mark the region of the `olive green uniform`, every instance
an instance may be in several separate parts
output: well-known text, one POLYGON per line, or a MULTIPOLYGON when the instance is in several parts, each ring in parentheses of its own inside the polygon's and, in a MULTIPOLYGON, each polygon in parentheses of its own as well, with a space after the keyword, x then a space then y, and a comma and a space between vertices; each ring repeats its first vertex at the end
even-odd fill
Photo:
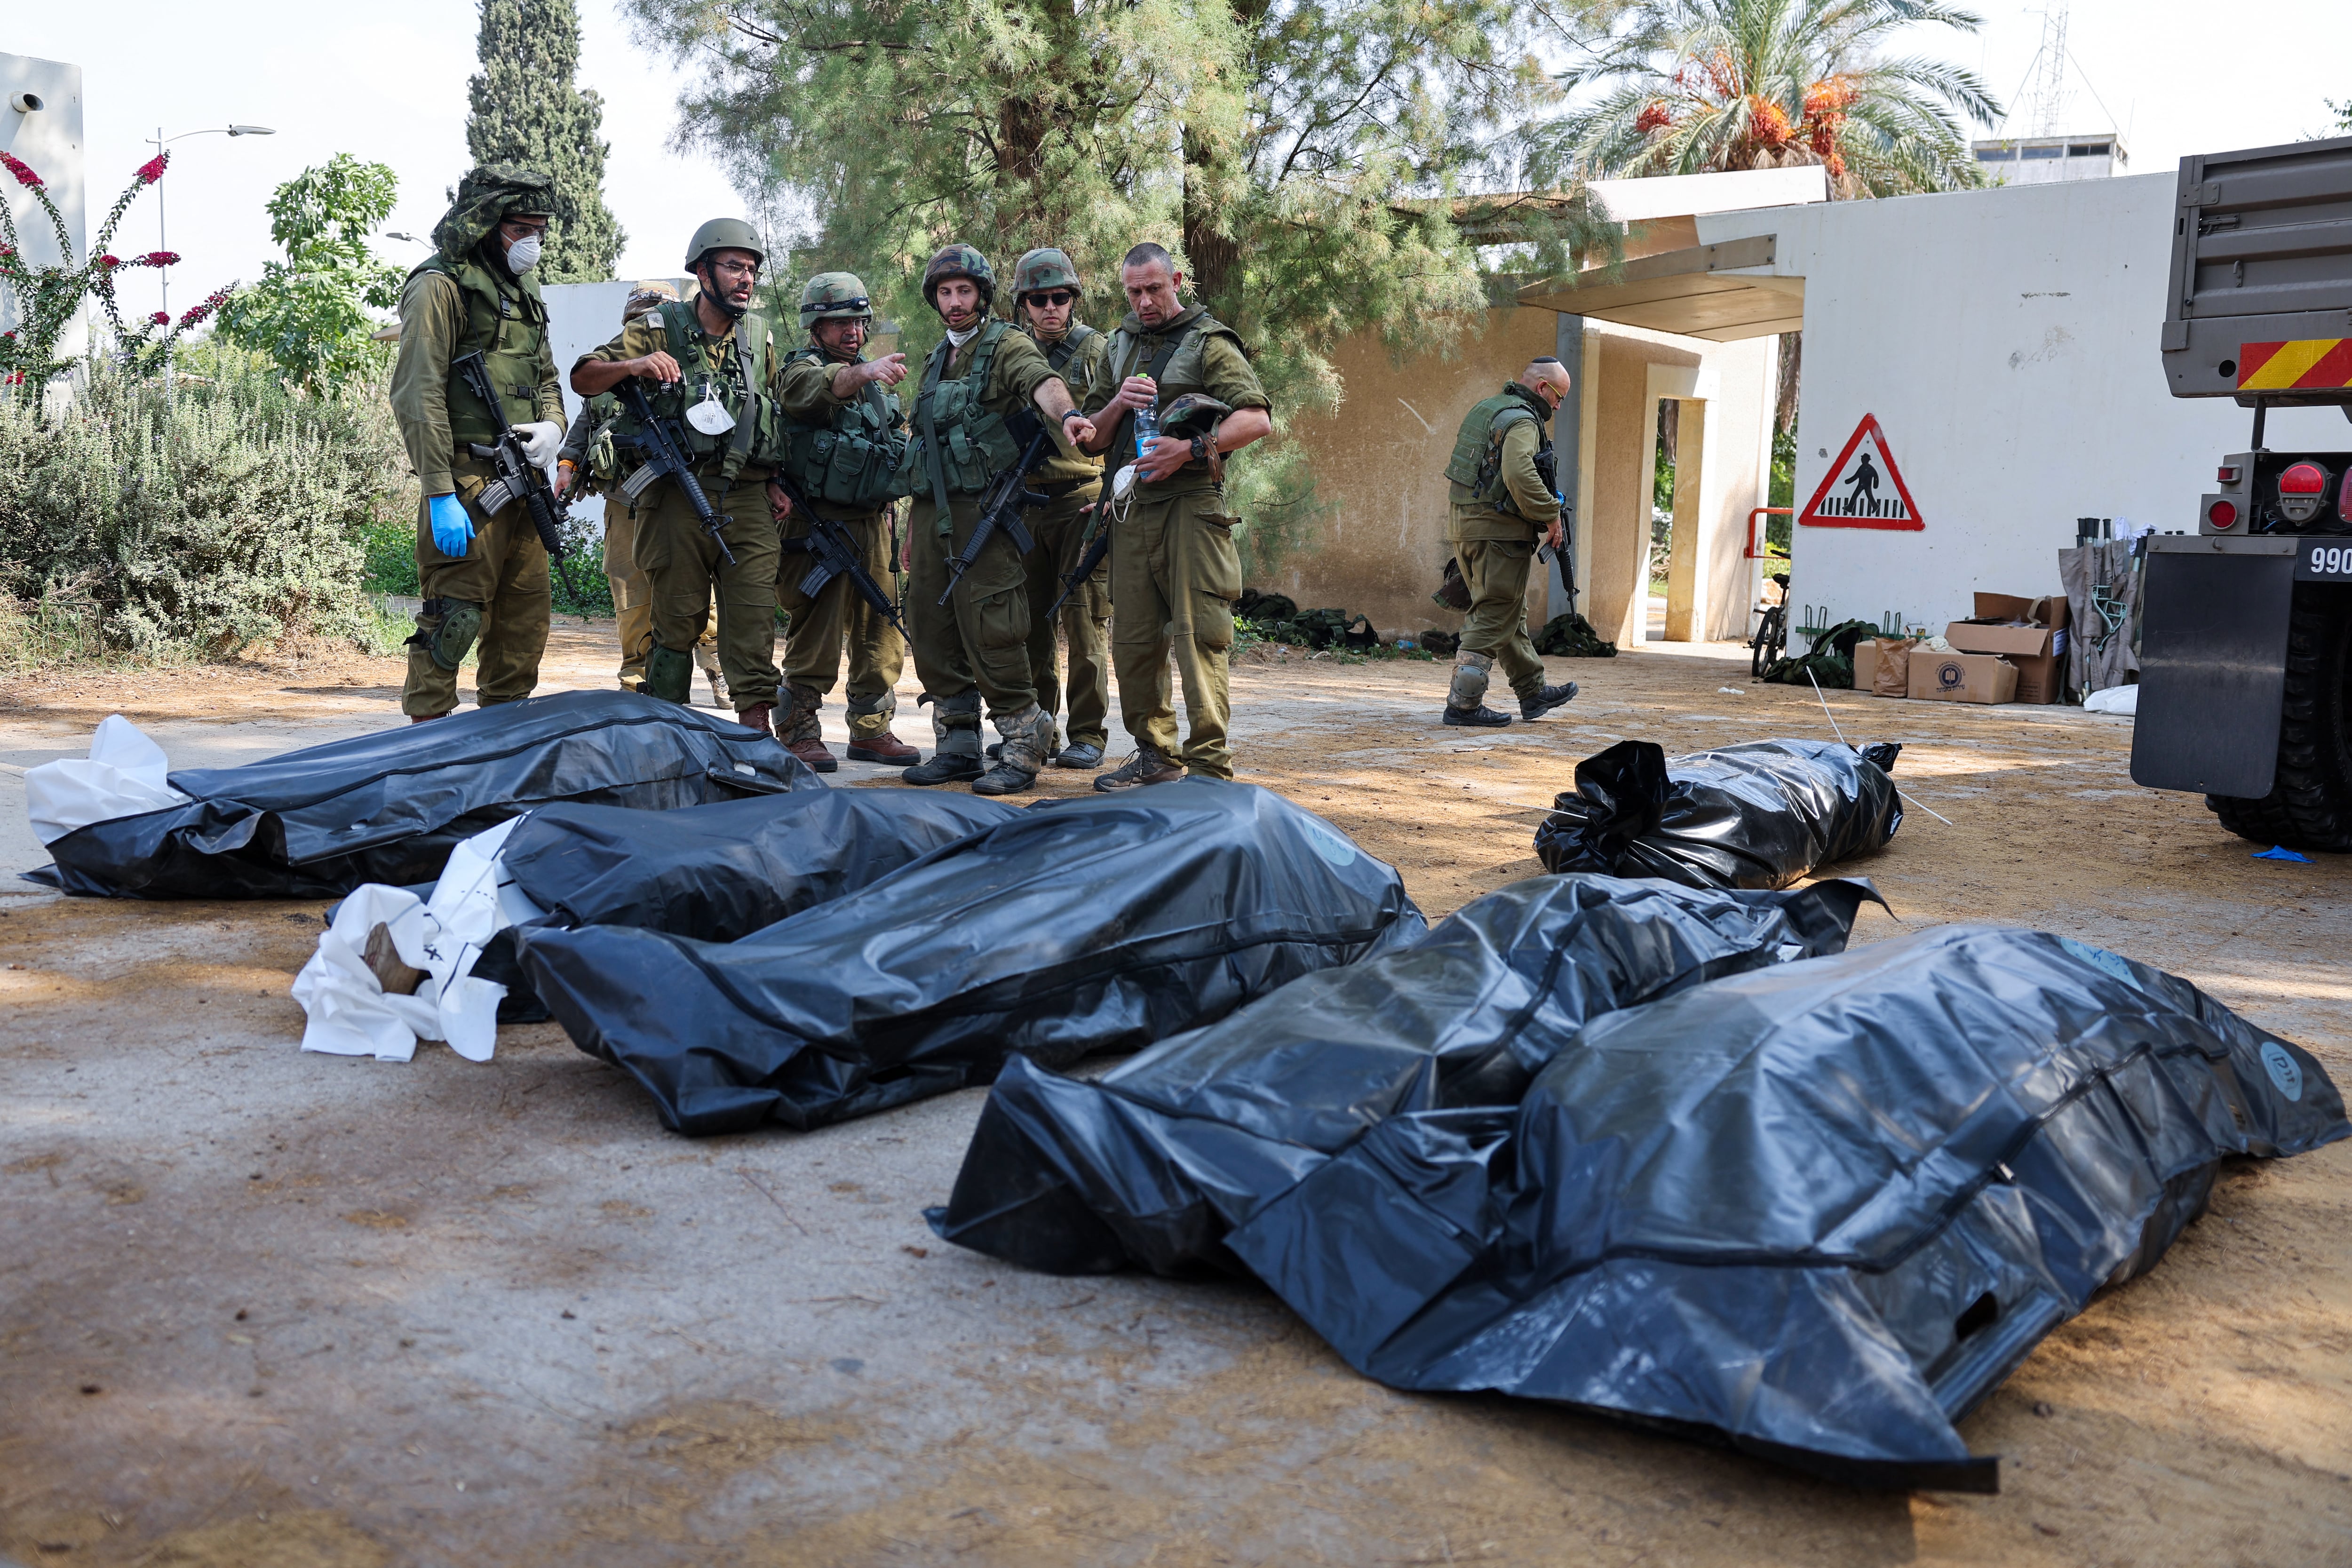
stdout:
POLYGON ((981 493, 992 475, 1012 466, 1020 453, 1001 421, 1034 405, 1034 392, 1055 374, 1034 342, 1002 321, 989 321, 959 350, 945 339, 926 360, 909 450, 909 574, 905 606, 915 663, 927 700, 938 704, 935 726, 941 735, 979 729, 981 699, 1000 721, 1025 711, 1037 704, 1026 648, 1031 623, 1025 563, 1008 535, 1000 529, 949 593, 949 561, 966 549, 978 519, 981 493), (940 441, 938 464, 924 434, 925 401, 957 382, 972 418, 960 422, 940 419, 939 410, 958 398, 942 398, 930 414, 940 441), (948 495, 944 510, 937 498, 943 488, 948 495))
MULTIPOLYGON (((1050 717, 1061 711, 1064 693, 1058 666, 1057 629, 1066 638, 1069 653, 1066 742, 1105 746, 1110 698, 1108 630, 1111 615, 1108 556, 1062 606, 1058 628, 1048 613, 1063 594, 1062 579, 1078 565, 1094 517, 1088 510, 1101 494, 1102 458, 1087 453, 1069 457, 1057 451, 1032 476, 1032 488, 1050 496, 1050 504, 1025 516, 1036 547, 1024 558, 1032 622, 1027 649, 1034 689, 1042 710, 1050 717)), ((1026 322, 1021 329, 1039 343, 1051 368, 1064 380, 1076 404, 1083 408, 1108 358, 1109 335, 1074 321, 1063 339, 1046 342, 1026 322)))
MULTIPOLYGON (((632 321, 614 341, 582 356, 576 364, 633 360, 660 350, 678 358, 688 381, 665 392, 647 384, 657 414, 692 405, 709 390, 731 405, 752 456, 743 459, 730 482, 724 472, 737 432, 709 438, 716 447, 691 460, 713 512, 730 520, 720 534, 735 559, 729 563, 675 480, 659 479, 640 495, 634 509, 633 560, 648 580, 653 638, 648 668, 663 648, 682 655, 694 648, 709 626, 715 589, 718 658, 737 712, 776 702, 780 680, 774 656, 776 591, 781 534, 765 488, 772 468, 772 437, 759 432, 775 417, 757 415, 744 399, 745 367, 738 363, 744 342, 752 340, 761 367, 753 391, 772 409, 775 361, 764 317, 750 313, 719 337, 704 331, 694 304, 668 302, 632 321)), ((693 440, 691 426, 682 418, 672 418, 679 436, 693 440)), ((625 418, 614 434, 625 449, 628 431, 625 418)))
POLYGON ((1446 538, 1457 559, 1472 602, 1460 635, 1460 652, 1491 658, 1523 701, 1541 695, 1545 669, 1528 632, 1526 594, 1535 551, 1559 509, 1535 466, 1550 409, 1540 395, 1513 382, 1499 395, 1474 406, 1461 428, 1454 458, 1448 465, 1450 511, 1446 538))
MULTIPOLYGON (((804 703, 812 715, 840 678, 845 635, 848 644, 847 712, 851 738, 861 741, 889 733, 897 702, 894 688, 904 668, 905 644, 889 621, 869 605, 845 574, 835 577, 812 599, 799 590, 814 561, 792 542, 807 538, 809 525, 797 508, 782 525, 783 550, 776 598, 790 617, 783 669, 794 719, 804 703)), ((877 384, 867 384, 853 400, 836 396, 832 383, 841 364, 813 345, 792 353, 780 367, 777 396, 786 417, 799 426, 830 430, 843 411, 862 403, 883 429, 904 426, 896 396, 877 384)), ((846 527, 856 542, 865 568, 887 595, 894 591, 893 509, 888 503, 860 510, 823 500, 825 458, 813 455, 785 466, 797 489, 846 527)), ((778 733, 788 733, 790 721, 780 713, 778 733)))
POLYGON ((402 293, 400 345, 390 389, 391 405, 421 489, 415 552, 424 603, 410 646, 401 708, 411 717, 437 716, 457 707, 457 669, 441 668, 429 649, 451 606, 474 605, 479 609, 478 702, 484 707, 528 698, 534 689, 551 621, 550 564, 524 506, 509 503, 494 518, 482 513, 477 500, 496 469, 464 448, 493 440, 496 422, 449 371, 452 356, 485 349, 494 386, 509 424, 564 420, 539 284, 528 272, 519 279, 486 255, 487 242, 454 263, 436 254, 413 270, 402 293), (433 542, 428 499, 453 492, 464 505, 477 531, 463 557, 446 556, 433 542))
MULTIPOLYGON (((623 657, 616 677, 622 689, 637 690, 643 685, 646 659, 653 640, 649 583, 635 559, 635 516, 632 508, 617 492, 617 462, 609 431, 618 414, 617 399, 608 392, 588 400, 568 431, 558 459, 572 464, 575 470, 565 498, 568 502, 602 493, 606 499, 604 521, 603 565, 615 608, 616 632, 623 657)), ((715 631, 707 629, 694 648, 697 662, 712 684, 715 696, 724 690, 718 658, 715 631)))
MULTIPOLYGON (((1162 481, 1137 481, 1126 516, 1114 524, 1110 582, 1115 612, 1111 644, 1123 722, 1135 741, 1201 776, 1232 778, 1228 654, 1233 639, 1233 605, 1242 588, 1239 560, 1219 482, 1201 464, 1191 464, 1162 481), (1172 652, 1184 697, 1189 730, 1181 750, 1168 671, 1172 652)), ((1167 354, 1155 377, 1160 408, 1187 393, 1202 393, 1235 409, 1271 407, 1235 334, 1196 304, 1148 331, 1131 312, 1113 337, 1105 366, 1085 405, 1090 416, 1099 413, 1129 376, 1144 374, 1167 354)), ((1114 468, 1134 460, 1131 423, 1108 455, 1114 468)))

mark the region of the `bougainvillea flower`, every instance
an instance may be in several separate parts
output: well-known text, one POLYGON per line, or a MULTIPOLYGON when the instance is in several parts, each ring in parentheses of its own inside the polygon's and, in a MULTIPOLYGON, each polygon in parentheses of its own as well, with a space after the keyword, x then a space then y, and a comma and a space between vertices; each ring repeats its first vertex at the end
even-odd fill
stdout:
POLYGON ((120 258, 110 254, 105 254, 98 258, 100 266, 110 268, 115 268, 121 265, 120 258))
POLYGON ((146 265, 159 268, 175 265, 182 259, 179 254, 162 250, 146 254, 142 259, 146 265))
POLYGON ((168 325, 170 319, 167 312, 159 311, 152 314, 150 321, 156 325, 168 325))
POLYGON ((43 182, 30 166, 8 153, 0 153, 0 167, 4 167, 25 187, 30 188, 41 186, 43 182))
POLYGON ((137 176, 142 184, 152 184, 164 174, 168 159, 168 153, 160 154, 141 166, 137 172, 137 176))

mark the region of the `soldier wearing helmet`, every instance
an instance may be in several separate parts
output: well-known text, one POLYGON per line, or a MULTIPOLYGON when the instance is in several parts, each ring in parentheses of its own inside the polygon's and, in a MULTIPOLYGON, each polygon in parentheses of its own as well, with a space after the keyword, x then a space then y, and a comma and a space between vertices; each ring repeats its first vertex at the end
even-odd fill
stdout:
MULTIPOLYGON (((685 264, 698 284, 691 302, 667 300, 629 321, 617 338, 581 357, 570 373, 573 391, 591 398, 634 376, 644 381, 651 407, 694 464, 696 478, 714 513, 729 521, 721 533, 727 551, 698 521, 689 499, 674 480, 661 480, 639 496, 635 509, 635 560, 648 580, 653 640, 646 655, 644 689, 675 702, 689 700, 696 646, 709 624, 715 589, 718 655, 740 723, 764 731, 771 727, 781 681, 774 657, 775 584, 781 559, 779 524, 783 498, 769 481, 782 455, 785 421, 776 397, 777 357, 767 318, 751 309, 765 248, 748 223, 722 217, 701 225, 688 244, 685 264)), ((612 430, 622 469, 634 470, 640 431, 625 413, 612 430)))
MULTIPOLYGON (((646 661, 653 638, 648 581, 635 561, 635 508, 618 492, 618 458, 612 433, 621 412, 616 395, 608 391, 586 401, 565 436, 554 480, 557 494, 576 500, 602 494, 606 498, 604 520, 604 566, 614 604, 622 661, 616 675, 624 690, 642 689, 646 661)), ((624 306, 622 326, 657 310, 663 302, 677 300, 678 290, 667 281, 654 279, 634 285, 624 306)), ((714 706, 728 710, 728 694, 717 654, 715 629, 707 629, 694 647, 695 659, 708 679, 714 706)))
POLYGON ((1066 385, 1032 339, 989 315, 996 279, 983 255, 958 243, 938 251, 925 268, 921 291, 945 327, 945 336, 926 358, 916 398, 904 478, 912 497, 907 611, 918 674, 934 710, 935 753, 903 775, 907 783, 929 785, 971 778, 975 794, 1003 795, 1030 787, 1051 752, 1055 724, 1039 705, 1025 648, 1031 625, 1025 564, 1007 534, 994 533, 969 569, 952 577, 948 564, 968 546, 980 513, 980 497, 992 480, 1016 465, 1024 448, 1009 424, 1024 414, 1037 415, 1065 458, 1095 436, 1095 427, 1076 406, 1066 385), (1002 739, 994 766, 983 763, 979 731, 983 699, 1002 739))
MULTIPOLYGON (((1084 555, 1096 522, 1095 504, 1099 495, 1102 460, 1083 451, 1070 458, 1057 453, 1037 470, 1033 487, 1053 500, 1027 520, 1037 546, 1026 556, 1028 596, 1032 618, 1027 651, 1040 706, 1050 720, 1058 711, 1063 692, 1057 664, 1057 628, 1047 614, 1062 596, 1062 582, 1084 555)), ((1012 275, 1015 323, 1044 350, 1048 363, 1083 405, 1107 357, 1108 336, 1075 319, 1082 292, 1076 269, 1064 250, 1048 247, 1030 250, 1020 258, 1012 275)), ((1108 628, 1111 611, 1107 560, 1065 602, 1059 618, 1069 649, 1068 721, 1055 763, 1064 768, 1093 770, 1103 759, 1109 707, 1108 628)))
POLYGON ((438 718, 457 706, 457 674, 478 638, 478 702, 484 706, 523 700, 534 690, 551 618, 550 571, 545 552, 523 506, 505 506, 493 517, 481 511, 477 500, 496 471, 469 450, 498 439, 498 412, 526 439, 533 462, 551 463, 562 439, 564 417, 548 330, 548 313, 533 274, 554 202, 551 181, 541 172, 493 163, 466 174, 451 208, 433 231, 436 251, 411 271, 402 296, 400 347, 390 390, 392 406, 423 494, 415 548, 423 600, 410 643, 401 708, 414 721, 438 718), (483 353, 500 410, 485 407, 450 368, 452 359, 477 351, 483 353))
POLYGON ((1110 341, 1108 363, 1087 405, 1098 416, 1093 450, 1108 450, 1110 464, 1133 467, 1132 488, 1116 506, 1110 578, 1117 611, 1112 647, 1124 721, 1138 749, 1122 767, 1096 778, 1097 790, 1112 791, 1173 781, 1185 775, 1232 778, 1228 653, 1234 636, 1232 604, 1242 589, 1240 563, 1222 491, 1223 457, 1271 433, 1270 404, 1234 331, 1179 295, 1184 278, 1164 247, 1146 241, 1126 254, 1120 275, 1129 311, 1110 341), (1181 679, 1190 731, 1180 752, 1169 673, 1171 653, 1181 679), (1147 410, 1159 424, 1158 435, 1139 436, 1134 419, 1147 410))
MULTIPOLYGON (((779 395, 788 424, 782 471, 807 502, 846 527, 858 542, 867 574, 889 593, 896 554, 891 527, 907 444, 907 421, 894 387, 906 377, 905 356, 896 353, 868 360, 862 353, 874 319, 866 286, 851 272, 823 272, 810 279, 800 294, 799 317, 809 341, 780 362, 779 395)), ((908 765, 921 762, 919 752, 898 739, 890 728, 906 649, 896 629, 863 598, 846 574, 835 576, 813 598, 800 593, 807 558, 796 548, 808 533, 808 522, 794 511, 782 521, 783 561, 776 595, 790 617, 777 732, 797 757, 820 772, 835 772, 838 763, 823 742, 818 711, 840 675, 845 633, 848 643, 847 710, 850 759, 908 765)))

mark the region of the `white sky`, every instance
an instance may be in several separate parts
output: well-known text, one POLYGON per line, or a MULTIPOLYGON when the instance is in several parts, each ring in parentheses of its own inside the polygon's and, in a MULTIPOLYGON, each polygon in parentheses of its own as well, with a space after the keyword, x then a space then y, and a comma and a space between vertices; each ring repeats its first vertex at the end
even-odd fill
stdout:
MULTIPOLYGON (((171 246, 189 258, 175 273, 174 301, 183 307, 228 278, 254 279, 272 253, 263 206, 276 184, 341 151, 394 166, 403 197, 390 228, 426 234, 465 163, 466 82, 474 67, 474 0, 407 0, 400 5, 335 6, 314 0, 115 0, 104 6, 27 4, 12 5, 0 47, 82 66, 93 219, 149 153, 140 138, 236 121, 276 127, 273 138, 198 136, 179 143, 168 185, 171 246)), ((2068 43, 2082 70, 2069 75, 2073 100, 2061 131, 2125 131, 2137 174, 2168 171, 2183 153, 2286 142, 2324 126, 2323 97, 2352 98, 2352 0, 2073 0, 2068 43)), ((631 42, 611 0, 583 0, 583 82, 605 97, 606 196, 629 235, 621 277, 674 274, 688 234, 704 218, 742 210, 723 172, 707 158, 668 153, 679 79, 631 42)), ((1984 5, 1988 27, 1975 38, 1924 28, 1914 46, 1978 69, 2003 102, 2013 101, 2042 37, 2042 14, 2010 4, 1984 5)), ((152 194, 134 207, 121 241, 144 249, 154 242, 152 194)), ((404 265, 424 254, 420 247, 384 240, 382 253, 404 265)), ((2021 106, 2011 134, 2032 130, 2021 106)))

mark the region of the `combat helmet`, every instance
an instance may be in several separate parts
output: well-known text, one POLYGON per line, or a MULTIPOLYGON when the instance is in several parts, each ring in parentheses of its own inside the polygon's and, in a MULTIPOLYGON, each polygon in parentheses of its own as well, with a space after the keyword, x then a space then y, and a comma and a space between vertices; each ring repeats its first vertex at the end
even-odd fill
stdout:
POLYGON ((664 301, 677 301, 679 297, 677 288, 666 280, 651 279, 638 282, 633 286, 625 305, 623 326, 626 326, 640 316, 657 310, 664 301))
POLYGON ((799 320, 803 329, 813 329, 816 321, 831 319, 872 320, 871 301, 860 279, 847 271, 832 271, 814 275, 803 288, 799 306, 799 320))
POLYGON ((1039 247, 1024 253, 1017 262, 1013 273, 1013 297, 1017 305, 1030 292, 1066 287, 1076 292, 1083 292, 1076 268, 1066 252, 1056 247, 1039 247))
POLYGON ((955 243, 943 247, 929 259, 923 275, 922 292, 925 301, 937 310, 936 296, 939 284, 952 277, 969 278, 979 289, 982 314, 988 313, 995 295, 995 278, 987 259, 979 250, 966 244, 955 243))
POLYGON ((460 261, 504 219, 510 216, 552 216, 557 207, 552 178, 543 172, 519 164, 490 162, 467 172, 451 195, 451 205, 432 232, 437 250, 451 262, 460 261))
POLYGON ((689 273, 696 272, 706 257, 714 250, 728 248, 740 249, 751 253, 758 263, 764 265, 766 250, 756 231, 744 220, 734 218, 717 218, 703 223, 694 233, 688 247, 685 267, 689 273))
POLYGON ((1223 480, 1224 465, 1223 455, 1216 450, 1215 440, 1219 426, 1234 412, 1228 405, 1203 393, 1186 393, 1171 400, 1159 416, 1159 427, 1160 434, 1181 439, 1204 438, 1208 444, 1207 466, 1213 478, 1223 480))

